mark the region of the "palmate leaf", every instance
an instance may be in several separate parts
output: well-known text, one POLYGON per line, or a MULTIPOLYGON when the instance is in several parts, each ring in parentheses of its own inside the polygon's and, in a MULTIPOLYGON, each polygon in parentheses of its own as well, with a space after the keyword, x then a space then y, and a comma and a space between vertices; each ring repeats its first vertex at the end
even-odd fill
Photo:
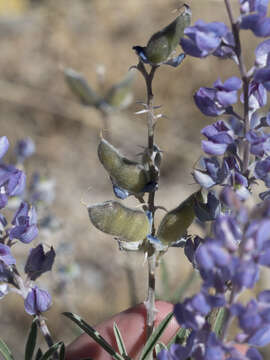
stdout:
POLYGON ((0 353, 3 357, 3 360, 14 360, 14 358, 10 350, 3 340, 0 337, 0 353))
POLYGON ((111 355, 113 359, 118 360, 125 360, 125 358, 115 351, 109 343, 91 326, 84 321, 81 317, 75 314, 69 312, 65 312, 62 314, 74 322, 83 330, 93 339, 107 352, 111 355))
POLYGON ((36 316, 33 320, 30 330, 27 340, 25 348, 25 360, 31 360, 33 356, 36 344, 37 337, 37 333, 38 327, 37 322, 38 320, 36 316))
POLYGON ((147 341, 142 351, 140 358, 140 360, 145 360, 151 355, 154 348, 157 343, 158 340, 161 336, 165 330, 172 318, 174 314, 172 312, 168 314, 159 325, 152 334, 147 341))

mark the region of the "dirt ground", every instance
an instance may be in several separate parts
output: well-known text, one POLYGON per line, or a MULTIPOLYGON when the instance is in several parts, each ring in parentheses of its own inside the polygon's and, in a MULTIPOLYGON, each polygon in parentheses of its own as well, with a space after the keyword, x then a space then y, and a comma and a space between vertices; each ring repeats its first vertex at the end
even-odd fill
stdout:
MULTIPOLYGON (((36 153, 27 163, 27 175, 35 170, 54 179, 56 198, 50 209, 61 225, 59 229, 51 233, 42 232, 36 243, 41 241, 54 246, 57 254, 54 270, 51 274, 45 274, 38 282, 40 286, 49 289, 53 295, 53 306, 46 316, 54 338, 69 342, 79 331, 60 314, 64 311, 71 311, 79 314, 92 324, 145 299, 147 268, 142 254, 119 252, 115 241, 92 227, 89 221, 85 204, 92 204, 114 198, 108 177, 98 160, 96 150, 102 123, 100 113, 93 108, 88 108, 78 103, 65 84, 63 73, 64 67, 71 67, 84 74, 93 88, 100 91, 97 70, 102 65, 106 68, 104 88, 107 89, 125 76, 129 68, 138 62, 132 46, 145 44, 153 33, 169 23, 176 16, 171 11, 178 5, 174 1, 150 0, 48 0, 24 1, 18 11, 5 12, 0 5, 0 85, 1 135, 7 135, 12 145, 20 138, 29 136, 36 142, 36 153)), ((210 121, 196 109, 192 99, 195 90, 202 86, 211 86, 218 76, 223 80, 238 73, 234 64, 213 58, 203 60, 187 58, 179 68, 175 69, 164 66, 158 70, 154 83, 155 105, 162 105, 161 111, 167 118, 159 120, 156 130, 156 142, 164 152, 159 191, 157 195, 157 204, 171 209, 197 188, 190 174, 201 153, 200 144, 200 130, 210 121)), ((145 101, 145 88, 142 77, 138 72, 133 86, 134 100, 129 109, 113 114, 109 120, 112 142, 126 155, 134 159, 147 140, 145 116, 133 114, 142 108, 136 101, 145 101)), ((27 329, 31 320, 24 311, 21 299, 13 293, 0 302, 0 335, 11 347, 16 358, 21 358, 27 329)), ((181 249, 170 249, 164 259, 169 275, 169 290, 164 288, 159 275, 158 290, 161 298, 167 298, 188 275, 190 269, 181 249)), ((207 0, 194 0, 189 2, 193 12, 193 23, 200 18, 207 21, 227 19, 222 1, 207 0)), ((18 244, 15 251, 19 257, 19 266, 22 270, 29 246, 18 244)), ((248 36, 247 61, 251 64, 253 59, 252 44, 248 36)), ((138 205, 132 198, 124 202, 130 205, 138 205)))

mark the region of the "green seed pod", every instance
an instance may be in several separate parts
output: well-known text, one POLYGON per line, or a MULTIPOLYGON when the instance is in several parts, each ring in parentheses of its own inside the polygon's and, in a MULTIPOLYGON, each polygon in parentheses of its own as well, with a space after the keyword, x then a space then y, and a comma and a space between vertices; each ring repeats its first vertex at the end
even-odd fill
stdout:
POLYGON ((183 13, 178 16, 175 20, 163 29, 152 36, 149 41, 145 49, 145 54, 150 63, 158 65, 168 60, 171 55, 178 45, 180 41, 181 37, 183 37, 185 28, 190 25, 191 19, 191 13, 190 8, 185 4, 183 13))
POLYGON ((107 141, 104 139, 102 137, 98 146, 98 156, 100 161, 109 174, 110 176, 117 185, 122 188, 129 191, 131 193, 137 194, 143 191, 144 188, 149 181, 148 174, 142 164, 135 162, 129 160, 121 155, 119 151, 107 141))
POLYGON ((105 98, 107 103, 113 107, 114 108, 123 109, 127 107, 131 104, 133 97, 131 90, 132 85, 134 78, 134 71, 130 70, 125 78, 119 83, 114 85, 108 92, 105 98))
POLYGON ((67 83, 71 90, 79 99, 84 105, 93 106, 98 106, 98 105, 101 101, 101 99, 89 85, 85 78, 84 79, 83 75, 77 72, 70 68, 68 68, 64 70, 64 72, 65 78, 67 83))
POLYGON ((97 228, 103 232, 117 237, 124 241, 129 242, 138 242, 144 240, 150 231, 150 224, 146 215, 143 211, 129 208, 124 206, 116 201, 111 200, 100 204, 93 205, 88 207, 88 211, 90 219, 93 225, 97 228))
POLYGON ((194 206, 197 201, 202 201, 201 192, 202 191, 198 191, 190 196, 176 208, 170 211, 165 215, 160 224, 157 233, 157 238, 165 245, 170 245, 175 242, 176 242, 182 238, 193 221, 195 217, 194 206))

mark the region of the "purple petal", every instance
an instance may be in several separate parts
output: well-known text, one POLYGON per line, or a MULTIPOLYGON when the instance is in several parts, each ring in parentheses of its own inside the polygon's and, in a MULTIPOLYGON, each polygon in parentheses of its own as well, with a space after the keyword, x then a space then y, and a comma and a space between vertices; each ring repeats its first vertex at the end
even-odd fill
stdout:
POLYGON ((233 76, 225 81, 223 85, 224 89, 228 91, 239 90, 242 86, 242 80, 235 76, 233 76))
POLYGON ((270 51, 270 39, 264 41, 258 45, 255 51, 256 61, 256 65, 262 67, 266 66, 270 51))
POLYGON ((7 266, 15 264, 16 262, 15 258, 11 255, 10 247, 4 244, 1 244, 0 242, 0 260, 4 262, 7 266))
POLYGON ((196 182, 203 187, 207 189, 208 189, 215 185, 216 184, 212 177, 211 177, 207 174, 199 170, 194 170, 193 172, 193 176, 196 182))
POLYGON ((204 57, 208 55, 206 52, 202 52, 196 45, 195 42, 190 39, 186 38, 181 38, 180 43, 181 46, 184 52, 188 55, 195 57, 200 58, 204 57))
POLYGON ((226 144, 218 144, 211 141, 207 141, 203 140, 202 143, 202 148, 205 153, 212 155, 214 155, 219 156, 217 155, 222 155, 226 152, 228 145, 226 144))
POLYGON ((0 159, 4 156, 7 151, 9 147, 9 142, 7 137, 6 136, 2 136, 0 139, 0 159))
POLYGON ((229 91, 231 92, 223 91, 218 91, 217 94, 217 99, 220 104, 225 108, 226 108, 237 102, 238 98, 238 96, 237 91, 229 91))
POLYGON ((248 340, 248 343, 251 345, 255 346, 259 346, 261 347, 267 345, 270 341, 270 325, 265 325, 257 330, 248 340))

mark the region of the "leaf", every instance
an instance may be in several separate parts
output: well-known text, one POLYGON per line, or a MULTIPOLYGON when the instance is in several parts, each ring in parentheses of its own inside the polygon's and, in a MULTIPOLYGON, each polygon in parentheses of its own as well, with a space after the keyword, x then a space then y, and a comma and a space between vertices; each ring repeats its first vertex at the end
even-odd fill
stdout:
POLYGON ((37 322, 38 320, 36 316, 33 320, 28 337, 26 344, 25 351, 25 360, 31 360, 33 356, 36 344, 37 336, 37 331, 38 327, 37 322))
POLYGON ((118 349, 120 353, 123 357, 128 358, 128 356, 123 339, 120 332, 119 328, 118 328, 116 323, 114 322, 113 328, 118 348, 118 349))
POLYGON ((44 354, 41 358, 40 360, 49 360, 52 355, 60 348, 60 345, 61 347, 63 343, 64 342, 60 341, 56 343, 49 348, 44 354))
POLYGON ((14 358, 10 350, 3 340, 0 337, 0 354, 2 354, 4 358, 2 359, 5 360, 14 360, 14 358))
POLYGON ((142 353, 140 357, 140 360, 144 360, 148 358, 155 346, 158 340, 165 330, 172 318, 174 314, 172 312, 168 314, 159 325, 152 334, 147 341, 142 351, 142 353))
POLYGON ((65 346, 63 342, 61 346, 60 345, 59 356, 59 360, 65 360, 65 346))
POLYGON ((220 308, 218 311, 214 324, 213 329, 214 332, 216 333, 217 337, 221 337, 219 336, 221 335, 224 322, 224 320, 226 316, 226 312, 225 308, 220 308))
POLYGON ((62 314, 74 322, 83 330, 93 339, 106 351, 111 355, 113 359, 118 360, 125 360, 121 355, 114 350, 111 346, 94 328, 88 324, 79 316, 75 314, 69 312, 65 312, 62 314))

